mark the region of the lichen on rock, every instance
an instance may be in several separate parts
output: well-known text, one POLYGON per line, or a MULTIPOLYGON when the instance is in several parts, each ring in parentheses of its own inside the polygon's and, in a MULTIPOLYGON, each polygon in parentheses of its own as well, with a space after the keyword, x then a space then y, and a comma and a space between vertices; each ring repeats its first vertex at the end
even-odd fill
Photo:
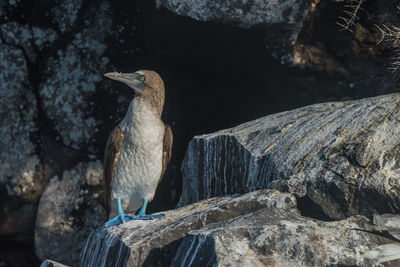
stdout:
POLYGON ((22 195, 31 188, 35 187, 34 182, 35 166, 39 163, 39 159, 35 152, 35 145, 31 141, 31 134, 37 130, 37 126, 35 122, 37 109, 35 96, 31 91, 28 80, 26 60, 22 51, 12 46, 1 43, 0 48, 0 112, 1 116, 0 123, 0 159, 1 163, 0 174, 0 184, 6 185, 8 194, 13 195, 22 195))
MULTIPOLYGON (((40 84, 40 94, 47 116, 54 122, 54 126, 60 136, 62 143, 69 147, 86 151, 94 152, 93 142, 92 138, 98 130, 98 122, 92 113, 94 103, 90 100, 96 90, 96 84, 101 81, 103 71, 109 60, 104 55, 106 47, 104 40, 108 30, 111 26, 109 14, 107 9, 108 5, 103 4, 104 8, 96 9, 92 6, 93 17, 87 18, 83 21, 79 21, 85 26, 80 30, 73 34, 73 39, 46 62, 46 66, 43 75, 48 78, 40 84)), ((68 15, 70 3, 56 7, 63 12, 66 8, 68 15)), ((73 23, 72 21, 68 22, 61 21, 64 23, 73 23)))

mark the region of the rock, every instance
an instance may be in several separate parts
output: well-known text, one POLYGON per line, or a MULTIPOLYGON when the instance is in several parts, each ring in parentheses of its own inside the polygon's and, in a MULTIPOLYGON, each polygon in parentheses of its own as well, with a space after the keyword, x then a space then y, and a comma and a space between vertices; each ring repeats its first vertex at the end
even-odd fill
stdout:
POLYGON ((158 8, 163 7, 179 15, 188 16, 194 19, 202 21, 216 21, 235 25, 246 28, 258 26, 261 26, 267 29, 266 40, 269 47, 273 47, 272 52, 276 56, 281 55, 283 61, 293 61, 292 55, 285 55, 285 52, 292 53, 292 44, 296 41, 297 37, 303 26, 303 22, 309 12, 311 1, 306 0, 294 1, 281 0, 277 1, 264 0, 248 1, 237 0, 231 1, 199 1, 193 0, 189 1, 177 0, 157 0, 156 5, 158 8))
POLYGON ((376 214, 373 219, 373 224, 366 225, 366 229, 376 243, 380 245, 367 252, 363 256, 367 258, 372 259, 380 263, 390 261, 390 266, 399 266, 400 262, 400 214, 384 214, 380 215, 376 214))
MULTIPOLYGON (((11 44, 5 44, 3 37, 0 46, 0 112, 1 116, 0 123, 0 200, 1 204, 0 215, 0 236, 12 236, 19 241, 28 242, 32 241, 32 233, 35 216, 36 206, 32 205, 38 200, 43 189, 44 184, 43 180, 38 177, 36 170, 40 163, 40 159, 36 152, 36 144, 33 140, 32 136, 34 136, 38 129, 36 121, 37 115, 37 104, 35 96, 31 89, 30 85, 26 82, 28 78, 27 65, 27 59, 24 54, 24 51, 11 44)), ((0 39, 2 34, 2 26, 0 29, 0 39)))
POLYGON ((148 221, 132 221, 119 226, 108 228, 99 228, 92 232, 87 241, 81 255, 80 266, 213 266, 217 264, 221 266, 266 266, 327 266, 327 264, 366 264, 370 266, 379 266, 370 261, 365 261, 360 255, 374 245, 368 233, 349 230, 353 228, 359 228, 367 221, 364 217, 350 218, 344 221, 324 222, 302 217, 297 209, 294 196, 274 190, 261 190, 242 195, 209 199, 175 210, 166 212, 166 217, 158 220, 148 221))
MULTIPOLYGON (((12 0, 0 3, 0 114, 0 159, 2 163, 0 169, 0 237, 6 237, 16 242, 32 243, 37 206, 41 195, 50 178, 62 174, 65 169, 70 169, 80 162, 96 158, 93 154, 102 150, 105 142, 98 132, 98 126, 104 115, 92 108, 97 84, 100 79, 108 60, 104 55, 105 47, 105 38, 111 25, 109 1, 92 3, 86 0, 42 2, 33 4, 28 2, 12 0)), ((113 125, 106 127, 111 129, 113 125)))
POLYGON ((0 236, 6 236, 11 239, 15 241, 23 242, 24 243, 28 243, 32 242, 32 234, 34 230, 36 216, 37 210, 37 205, 27 204, 9 212, 7 217, 4 218, 2 223, 0 226, 0 236))
POLYGON ((102 166, 98 160, 97 162, 83 163, 78 165, 70 171, 65 171, 61 180, 57 176, 51 179, 40 200, 37 216, 35 230, 35 247, 36 253, 41 260, 48 259, 55 260, 70 265, 76 265, 79 255, 81 249, 85 240, 91 231, 103 223, 106 219, 106 214, 104 209, 100 203, 103 203, 102 190, 102 166))
POLYGON ((125 263, 129 266, 140 266, 147 260, 155 260, 148 265, 157 265, 168 266, 178 245, 187 232, 194 229, 198 229, 206 225, 217 222, 223 221, 264 208, 277 207, 283 210, 291 210, 295 209, 296 202, 293 196, 273 190, 261 191, 253 192, 243 196, 235 197, 214 198, 179 209, 166 212, 166 217, 158 220, 144 221, 131 221, 127 223, 116 227, 104 228, 99 228, 91 233, 82 252, 80 262, 80 266, 124 266, 125 263), (147 258, 150 253, 151 257, 147 258))
POLYGON ((35 152, 35 144, 31 142, 30 136, 37 131, 37 126, 35 122, 37 109, 36 99, 29 86, 26 82, 28 78, 27 71, 27 63, 23 51, 11 45, 5 44, 3 41, 0 45, 0 92, 1 96, 0 101, 0 112, 2 115, 0 122, 0 159, 2 163, 0 170, 0 184, 6 186, 8 195, 16 195, 29 199, 32 191, 40 190, 41 185, 37 184, 34 178, 35 168, 39 164, 39 159, 35 152))
POLYGON ((273 208, 271 209, 262 209, 255 212, 234 218, 226 222, 215 223, 190 232, 185 237, 179 246, 171 266, 300 266, 330 266, 336 264, 342 266, 375 266, 379 265, 360 257, 373 245, 367 235, 350 229, 359 227, 365 222, 365 218, 350 218, 342 221, 332 222, 322 222, 300 216, 295 212, 273 208))
POLYGON ((46 260, 42 262, 40 266, 41 267, 68 267, 68 266, 51 260, 46 260))
POLYGON ((157 0, 156 5, 158 8, 163 7, 179 15, 188 16, 197 20, 204 21, 219 21, 236 25, 246 28, 257 25, 280 24, 288 24, 296 27, 299 22, 300 24, 306 13, 310 1, 277 1, 259 0, 250 2, 237 0, 233 1, 207 1, 157 0))
POLYGON ((98 126, 99 122, 93 110, 95 104, 93 100, 96 90, 96 84, 102 80, 102 75, 109 60, 104 55, 106 47, 104 39, 111 26, 111 18, 108 10, 109 2, 103 2, 100 6, 94 5, 87 9, 84 21, 78 19, 78 14, 83 1, 78 0, 70 2, 59 1, 59 5, 52 9, 60 31, 64 34, 59 41, 63 41, 61 49, 47 59, 42 75, 46 77, 40 85, 39 93, 43 103, 43 109, 52 122, 63 144, 71 148, 94 153, 93 140, 94 135, 99 131, 98 126), (64 39, 69 38, 68 43, 64 39), (80 24, 85 24, 82 28, 80 24))
POLYGON ((400 93, 382 96, 351 101, 317 104, 289 111, 271 115, 228 129, 205 135, 195 137, 190 143, 182 166, 183 178, 183 190, 180 204, 185 205, 207 198, 235 193, 249 192, 257 189, 278 187, 299 196, 308 198, 321 207, 330 218, 343 218, 355 214, 371 215, 375 210, 379 213, 400 211, 400 160, 399 156, 400 150, 400 93))

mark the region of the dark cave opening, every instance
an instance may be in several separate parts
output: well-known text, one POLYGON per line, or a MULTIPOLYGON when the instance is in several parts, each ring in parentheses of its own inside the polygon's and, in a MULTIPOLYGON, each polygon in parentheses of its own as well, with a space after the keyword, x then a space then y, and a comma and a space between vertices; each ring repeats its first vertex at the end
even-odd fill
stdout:
MULTIPOLYGON (((112 59, 110 64, 117 69, 108 71, 130 72, 140 69, 153 69, 160 73, 166 85, 166 105, 164 111, 164 120, 171 125, 174 133, 174 145, 172 162, 154 200, 149 207, 149 211, 172 209, 177 202, 180 194, 181 182, 180 166, 188 143, 195 135, 203 134, 235 126, 241 123, 274 113, 292 109, 314 103, 353 97, 355 92, 350 90, 343 92, 328 86, 323 88, 317 81, 327 77, 317 77, 314 72, 284 66, 271 56, 265 45, 266 31, 260 27, 245 29, 216 22, 202 22, 186 17, 178 16, 163 9, 156 9, 153 2, 149 1, 124 2, 114 1, 111 6, 114 13, 114 31, 119 29, 120 35, 113 35, 108 39, 109 45, 108 56, 112 59), (123 36, 130 42, 120 42, 116 36, 123 36), (173 201, 166 203, 166 198, 173 201)), ((131 96, 131 92, 121 84, 115 84, 122 93, 131 96)), ((115 125, 123 115, 124 110, 115 121, 115 125)), ((109 129, 102 138, 105 142, 109 129)))

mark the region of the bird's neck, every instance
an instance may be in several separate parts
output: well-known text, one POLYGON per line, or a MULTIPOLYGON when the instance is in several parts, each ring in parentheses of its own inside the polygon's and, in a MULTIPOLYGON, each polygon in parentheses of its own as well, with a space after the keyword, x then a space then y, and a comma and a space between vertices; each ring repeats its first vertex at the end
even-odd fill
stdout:
POLYGON ((156 110, 151 103, 150 103, 144 98, 140 96, 135 96, 132 100, 129 105, 127 112, 123 120, 121 121, 120 125, 123 129, 124 128, 128 125, 139 124, 141 124, 146 121, 153 120, 160 120, 161 116, 160 111, 156 110))

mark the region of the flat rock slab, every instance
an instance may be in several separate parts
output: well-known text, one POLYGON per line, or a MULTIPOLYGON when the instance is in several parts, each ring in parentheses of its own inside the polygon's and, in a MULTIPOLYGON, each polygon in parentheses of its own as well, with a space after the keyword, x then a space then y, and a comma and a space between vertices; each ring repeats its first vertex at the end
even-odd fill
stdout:
POLYGON ((252 213, 237 217, 225 222, 208 225, 198 230, 192 231, 185 237, 180 245, 171 266, 301 266, 330 266, 336 264, 343 266, 379 266, 372 261, 364 258, 363 254, 374 245, 368 234, 350 229, 358 228, 366 221, 364 217, 356 217, 341 221, 333 222, 324 222, 303 217, 295 212, 274 208, 270 209, 262 209, 252 213))
POLYGON ((285 193, 281 193, 275 190, 263 190, 249 193, 245 195, 237 197, 233 197, 215 198, 207 200, 185 207, 179 209, 166 212, 166 216, 160 219, 145 221, 131 221, 122 225, 108 228, 102 227, 92 232, 85 244, 81 255, 80 266, 139 266, 145 263, 149 265, 154 265, 169 266, 177 248, 181 242, 182 238, 191 230, 198 229, 207 225, 218 222, 227 221, 233 218, 256 211, 260 209, 273 207, 292 212, 297 213, 295 196, 285 193))
POLYGON ((281 188, 301 197, 307 197, 320 206, 329 217, 339 219, 356 214, 371 215, 375 210, 379 213, 399 213, 400 207, 400 94, 391 94, 372 98, 343 102, 335 102, 312 105, 290 111, 271 115, 228 129, 205 135, 195 137, 190 143, 182 166, 183 176, 183 190, 180 204, 185 205, 204 199, 236 193, 242 193, 264 188, 281 188))
POLYGON ((361 216, 353 217, 343 221, 325 222, 303 217, 296 208, 295 196, 268 189, 237 196, 208 199, 182 208, 166 212, 166 218, 148 221, 131 221, 122 225, 107 228, 101 227, 91 233, 81 253, 80 266, 216 266, 240 266, 325 266, 329 264, 341 264, 371 266, 380 266, 363 258, 362 254, 376 245, 368 233, 351 229, 362 228, 367 219, 361 216))

